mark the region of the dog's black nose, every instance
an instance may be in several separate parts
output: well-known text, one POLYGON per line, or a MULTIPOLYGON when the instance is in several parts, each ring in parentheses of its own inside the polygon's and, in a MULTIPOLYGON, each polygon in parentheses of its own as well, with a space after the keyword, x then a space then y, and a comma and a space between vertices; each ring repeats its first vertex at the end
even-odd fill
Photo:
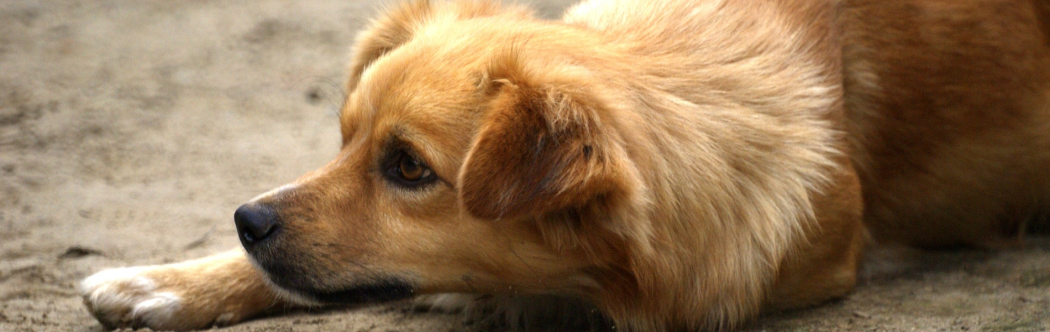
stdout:
POLYGON ((278 216, 275 210, 268 205, 262 204, 249 203, 241 206, 235 211, 234 218, 239 237, 245 246, 263 241, 272 234, 273 234, 278 227, 278 216))

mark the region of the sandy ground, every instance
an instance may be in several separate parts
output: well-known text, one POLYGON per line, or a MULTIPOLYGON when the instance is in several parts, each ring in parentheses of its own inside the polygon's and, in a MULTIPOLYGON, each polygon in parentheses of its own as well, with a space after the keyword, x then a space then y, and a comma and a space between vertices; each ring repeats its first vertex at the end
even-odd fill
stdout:
MULTIPOLYGON (((230 216, 239 203, 325 163, 335 153, 339 140, 335 112, 340 100, 346 54, 354 34, 375 11, 376 5, 362 1, 299 2, 290 0, 244 1, 36 1, 4 0, 0 2, 0 331, 99 331, 103 328, 88 315, 74 289, 75 282, 102 268, 172 262, 203 256, 238 246, 230 216)), ((750 328, 754 331, 1050 331, 1050 239, 1035 237, 1024 248, 995 252, 918 253, 909 268, 865 279, 857 291, 847 299, 808 310, 765 317, 750 328)), ((465 329, 457 318, 437 314, 413 313, 395 305, 291 314, 258 320, 223 329, 233 331, 451 331, 465 329)), ((546 16, 554 16, 569 1, 535 3, 546 16)))

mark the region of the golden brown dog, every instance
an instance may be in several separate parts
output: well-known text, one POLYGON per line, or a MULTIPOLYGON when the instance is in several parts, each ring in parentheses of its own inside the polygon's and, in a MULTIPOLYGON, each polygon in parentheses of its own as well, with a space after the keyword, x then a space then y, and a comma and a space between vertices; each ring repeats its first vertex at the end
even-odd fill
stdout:
MULTIPOLYGON (((324 167, 242 206, 234 216, 245 249, 178 264, 105 270, 82 282, 87 308, 105 325, 190 329, 237 322, 272 307, 399 300, 426 294, 469 293, 494 295, 478 300, 488 312, 541 312, 511 322, 576 312, 550 303, 581 303, 598 309, 621 329, 636 331, 730 329, 769 308, 797 308, 845 295, 853 286, 865 242, 935 247, 958 246, 1000 247, 1018 241, 1025 222, 1050 208, 1050 3, 1044 0, 894 0, 646 1, 612 0, 579 3, 559 23, 534 19, 526 10, 483 2, 432 3, 418 1, 391 9, 359 37, 352 61, 341 121, 343 145, 337 158, 324 167)), ((470 296, 428 298, 433 303, 476 301, 470 296)))

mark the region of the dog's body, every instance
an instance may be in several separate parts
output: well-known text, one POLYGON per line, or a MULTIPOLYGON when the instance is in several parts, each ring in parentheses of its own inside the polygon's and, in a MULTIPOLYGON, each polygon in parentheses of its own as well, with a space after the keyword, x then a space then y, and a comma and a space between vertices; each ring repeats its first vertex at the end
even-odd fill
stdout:
POLYGON ((571 9, 562 22, 539 22, 522 10, 485 3, 410 4, 391 11, 360 36, 351 67, 348 98, 341 115, 344 144, 337 160, 289 185, 261 196, 237 211, 236 221, 248 255, 239 250, 195 261, 165 266, 108 270, 86 279, 82 286, 88 307, 104 324, 186 329, 236 322, 272 307, 335 302, 374 302, 437 293, 496 293, 496 305, 526 305, 538 296, 592 304, 623 329, 651 331, 731 328, 768 308, 798 308, 841 296, 852 290, 865 241, 929 247, 1009 245, 1020 237, 1025 222, 1050 209, 1050 4, 1043 0, 761 1, 588 1, 571 9))

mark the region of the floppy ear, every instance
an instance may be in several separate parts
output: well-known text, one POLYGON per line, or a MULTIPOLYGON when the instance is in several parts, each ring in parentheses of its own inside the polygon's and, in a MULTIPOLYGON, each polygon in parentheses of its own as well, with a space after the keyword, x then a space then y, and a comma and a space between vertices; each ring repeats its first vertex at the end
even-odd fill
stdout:
POLYGON ((458 180, 460 201, 469 213, 478 218, 493 219, 539 214, 583 207, 600 200, 613 200, 629 196, 637 180, 612 121, 608 119, 602 101, 571 82, 532 82, 519 72, 494 81, 487 89, 494 96, 474 142, 461 169, 458 180))
POLYGON ((402 1, 371 22, 370 27, 358 34, 350 65, 350 75, 347 85, 348 91, 353 91, 359 82, 362 74, 375 60, 406 43, 423 27, 437 18, 465 19, 506 14, 524 16, 530 15, 527 11, 519 7, 504 9, 496 2, 488 1, 467 1, 463 0, 452 3, 443 3, 433 4, 427 0, 402 1))

